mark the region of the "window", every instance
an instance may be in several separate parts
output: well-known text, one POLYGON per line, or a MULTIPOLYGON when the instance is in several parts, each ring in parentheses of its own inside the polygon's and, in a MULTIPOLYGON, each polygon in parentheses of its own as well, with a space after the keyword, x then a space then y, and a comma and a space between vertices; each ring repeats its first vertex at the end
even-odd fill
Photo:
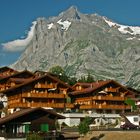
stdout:
POLYGON ((133 120, 134 118, 134 122, 138 122, 138 117, 134 117, 133 120))

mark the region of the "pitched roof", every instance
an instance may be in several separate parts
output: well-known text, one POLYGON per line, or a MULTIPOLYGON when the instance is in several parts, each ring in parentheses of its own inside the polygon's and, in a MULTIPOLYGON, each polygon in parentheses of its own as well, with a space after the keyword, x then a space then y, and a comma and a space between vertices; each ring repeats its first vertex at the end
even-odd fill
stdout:
POLYGON ((47 117, 51 118, 52 119, 56 118, 59 119, 64 119, 65 117, 59 114, 58 114, 52 110, 46 109, 39 107, 35 108, 30 108, 21 110, 7 116, 3 118, 0 118, 0 125, 6 124, 10 122, 29 122, 35 120, 44 116, 48 115, 47 117))
POLYGON ((129 87, 127 87, 127 89, 134 92, 139 95, 140 94, 140 90, 136 90, 136 89, 129 87))
POLYGON ((16 73, 19 72, 15 70, 5 66, 6 67, 1 67, 0 70, 0 79, 1 79, 8 76, 14 74, 12 73, 16 73), (10 73, 5 73, 8 71, 12 72, 10 73))
POLYGON ((10 78, 8 81, 12 82, 19 83, 21 84, 25 82, 33 79, 32 77, 27 79, 23 78, 10 78))
POLYGON ((97 91, 98 90, 106 86, 107 86, 107 85, 112 83, 121 87, 125 90, 131 92, 129 93, 133 93, 134 92, 130 91, 125 87, 117 82, 113 80, 107 80, 105 81, 99 81, 92 83, 92 87, 88 88, 83 89, 85 90, 78 91, 74 91, 69 93, 69 95, 75 95, 86 94, 97 91))
POLYGON ((73 90, 76 86, 80 86, 86 88, 93 86, 92 85, 92 83, 79 82, 72 86, 73 90))
POLYGON ((0 91, 3 93, 7 93, 14 90, 22 87, 32 83, 37 82, 42 79, 44 78, 48 78, 47 77, 53 80, 66 87, 67 88, 71 88, 69 85, 55 77, 52 76, 48 74, 45 75, 40 77, 35 77, 34 79, 30 80, 30 79, 23 83, 24 84, 17 85, 6 90, 0 91))
POLYGON ((5 66, 0 68, 0 73, 5 71, 8 70, 15 71, 15 72, 17 71, 9 67, 5 66))
MULTIPOLYGON (((34 74, 32 72, 25 70, 24 71, 18 72, 12 75, 10 75, 0 79, 0 82, 2 82, 9 79, 10 78, 16 77, 24 74, 29 74, 30 76, 34 76, 34 74)), ((24 77, 23 76, 23 78, 24 78, 24 77)))
POLYGON ((131 116, 140 115, 140 112, 127 112, 120 114, 120 116, 131 116))

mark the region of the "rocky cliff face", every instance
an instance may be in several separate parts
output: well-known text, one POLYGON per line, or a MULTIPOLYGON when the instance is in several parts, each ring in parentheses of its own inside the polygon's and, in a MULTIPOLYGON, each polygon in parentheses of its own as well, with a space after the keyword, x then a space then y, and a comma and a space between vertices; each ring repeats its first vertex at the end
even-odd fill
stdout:
POLYGON ((61 13, 56 17, 51 17, 48 19, 42 18, 38 18, 33 37, 32 41, 27 45, 26 49, 21 56, 18 61, 11 66, 19 70, 27 68, 33 71, 38 70, 42 70, 47 71, 51 67, 58 65, 62 66, 66 71, 69 76, 74 76, 79 77, 82 75, 92 74, 96 79, 114 79, 122 83, 135 88, 140 89, 140 27, 134 27, 121 25, 113 22, 105 17, 100 16, 96 14, 89 15, 80 13, 75 7, 72 7, 66 11, 61 13))

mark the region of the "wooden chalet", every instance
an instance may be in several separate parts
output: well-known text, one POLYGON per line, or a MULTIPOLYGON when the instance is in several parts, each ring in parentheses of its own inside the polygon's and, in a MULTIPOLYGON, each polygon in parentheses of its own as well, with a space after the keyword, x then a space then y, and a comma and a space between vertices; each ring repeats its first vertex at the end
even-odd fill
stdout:
POLYGON ((16 72, 15 74, 4 77, 0 79, 0 91, 2 91, 10 88, 23 83, 32 79, 35 78, 34 74, 26 70, 20 72, 16 72))
POLYGON ((1 67, 0 70, 0 79, 14 74, 18 72, 17 71, 13 69, 6 66, 5 67, 1 67))
POLYGON ((71 87, 67 84, 63 82, 55 77, 51 76, 50 74, 46 74, 46 75, 39 77, 35 77, 34 79, 28 80, 22 84, 18 85, 17 85, 6 90, 3 90, 2 93, 6 95, 8 99, 8 108, 11 109, 19 108, 38 107, 55 108, 55 109, 60 111, 65 109, 68 108, 72 108, 73 106, 73 104, 67 102, 69 98, 67 94, 67 93, 71 91, 71 87))
POLYGON ((129 97, 134 98, 135 96, 134 92, 130 91, 125 87, 115 81, 111 80, 106 80, 108 81, 99 81, 92 83, 78 83, 73 86, 73 92, 69 92, 69 96, 73 99, 71 99, 75 105, 76 106, 81 110, 94 111, 92 112, 103 113, 114 113, 127 112, 131 111, 131 107, 125 104, 124 101, 129 97))
POLYGON ((34 72, 34 75, 39 76, 43 76, 47 74, 48 74, 48 72, 42 71, 37 70, 37 71, 34 72))
MULTIPOLYGON (((55 111, 38 107, 39 108, 33 108, 23 109, 19 111, 17 111, 3 118, 0 118, 0 137, 9 138, 15 138, 22 137, 26 137, 26 133, 27 134, 35 132, 42 132, 50 135, 47 135, 47 138, 53 138, 54 136, 54 134, 52 133, 48 133, 52 130, 56 130, 56 126, 55 126, 57 118, 58 119, 64 119, 65 117, 61 115, 56 113, 55 111)), ((56 135, 55 136, 56 138, 56 135)))
POLYGON ((135 98, 138 100, 140 100, 140 90, 137 90, 133 88, 129 87, 127 87, 127 89, 135 93, 135 98))

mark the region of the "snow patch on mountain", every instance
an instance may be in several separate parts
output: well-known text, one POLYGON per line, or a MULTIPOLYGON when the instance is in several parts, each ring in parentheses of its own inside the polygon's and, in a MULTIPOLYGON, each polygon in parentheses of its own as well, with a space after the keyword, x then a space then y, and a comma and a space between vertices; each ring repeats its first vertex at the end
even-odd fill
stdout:
POLYGON ((54 24, 52 23, 51 23, 47 25, 49 30, 50 29, 52 28, 54 24))
POLYGON ((136 26, 135 27, 133 26, 129 26, 118 24, 108 20, 104 17, 104 21, 111 27, 116 27, 114 26, 118 27, 118 29, 121 33, 126 34, 128 33, 132 35, 140 34, 140 27, 136 26))
POLYGON ((136 38, 137 37, 131 37, 129 38, 125 39, 127 40, 132 40, 136 38))
POLYGON ((62 19, 60 19, 57 23, 63 26, 62 29, 63 29, 67 31, 71 24, 71 22, 67 20, 62 22, 62 19))

